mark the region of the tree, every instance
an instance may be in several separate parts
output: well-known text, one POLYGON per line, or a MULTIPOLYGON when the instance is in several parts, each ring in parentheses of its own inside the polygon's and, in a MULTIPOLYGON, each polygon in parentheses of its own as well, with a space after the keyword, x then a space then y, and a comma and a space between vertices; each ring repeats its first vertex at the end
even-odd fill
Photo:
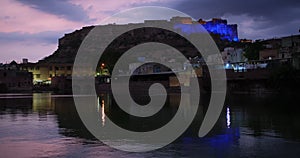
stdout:
POLYGON ((262 42, 260 41, 255 41, 255 42, 250 44, 245 48, 245 52, 244 56, 249 60, 259 60, 259 51, 263 49, 264 48, 262 42))

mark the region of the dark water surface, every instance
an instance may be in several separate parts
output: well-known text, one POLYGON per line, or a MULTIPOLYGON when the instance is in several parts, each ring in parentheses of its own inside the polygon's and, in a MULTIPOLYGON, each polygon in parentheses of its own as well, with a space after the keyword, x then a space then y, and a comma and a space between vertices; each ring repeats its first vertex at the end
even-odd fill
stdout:
MULTIPOLYGON (((203 117, 207 108, 204 103, 200 105, 196 118, 189 129, 184 134, 171 144, 161 149, 150 152, 142 153, 133 153, 125 152, 110 148, 93 137, 83 125, 77 113, 72 96, 64 95, 52 95, 49 93, 37 93, 33 94, 0 94, 0 158, 17 157, 290 157, 299 157, 300 153, 300 108, 298 108, 300 99, 297 95, 228 95, 223 111, 217 123, 212 131, 205 138, 198 138, 197 133, 203 117)), ((138 121, 123 113, 118 108, 112 96, 107 94, 101 94, 99 97, 99 107, 98 107, 101 124, 105 127, 105 119, 110 118, 116 123, 123 127, 144 131, 158 128, 168 122, 176 112, 179 100, 178 95, 173 94, 168 97, 166 104, 160 114, 154 118, 149 120, 138 121)), ((187 106, 191 102, 187 101, 187 106)))

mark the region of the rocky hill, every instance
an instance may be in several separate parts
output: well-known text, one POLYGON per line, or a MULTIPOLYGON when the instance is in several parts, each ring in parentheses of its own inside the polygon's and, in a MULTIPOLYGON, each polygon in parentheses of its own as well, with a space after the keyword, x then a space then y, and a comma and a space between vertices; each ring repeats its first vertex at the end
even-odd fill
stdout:
POLYGON ((65 34, 64 37, 63 37, 59 39, 58 48, 53 54, 39 61, 39 63, 73 63, 76 56, 77 51, 79 48, 79 47, 83 40, 90 31, 91 30, 95 27, 93 26, 87 26, 89 27, 84 27, 81 29, 68 34, 65 34))
MULTIPOLYGON (((120 36, 113 41, 107 48, 102 57, 99 61, 107 63, 107 67, 112 67, 119 57, 125 52, 136 45, 141 44, 147 42, 155 42, 164 43, 171 46, 175 48, 181 52, 187 57, 193 57, 199 54, 192 44, 177 34, 171 31, 154 28, 149 27, 147 28, 143 28, 132 30, 120 36)), ((76 54, 82 42, 87 35, 95 26, 88 26, 68 34, 66 34, 61 38, 59 39, 58 48, 53 54, 39 61, 40 64, 47 63, 66 63, 71 64, 75 61, 76 54)), ((227 45, 228 41, 221 42, 219 35, 212 35, 218 45, 222 47, 223 44, 227 45)))

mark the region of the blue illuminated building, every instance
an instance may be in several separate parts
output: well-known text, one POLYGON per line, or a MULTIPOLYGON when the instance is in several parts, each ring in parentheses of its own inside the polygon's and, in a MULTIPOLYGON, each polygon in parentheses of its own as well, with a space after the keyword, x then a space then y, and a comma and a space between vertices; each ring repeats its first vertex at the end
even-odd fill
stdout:
POLYGON ((189 24, 185 23, 179 23, 175 24, 174 28, 177 29, 181 29, 182 32, 187 34, 200 33, 202 28, 201 25, 197 25, 200 23, 209 33, 220 35, 221 40, 235 41, 235 42, 239 41, 238 37, 237 28, 237 24, 227 24, 227 20, 215 18, 214 18, 210 21, 203 21, 201 18, 197 23, 193 22, 189 24))
POLYGON ((220 19, 214 18, 210 21, 203 21, 201 18, 198 22, 203 25, 203 26, 208 32, 220 35, 222 40, 234 41, 238 41, 237 26, 236 24, 227 25, 227 20, 220 19))

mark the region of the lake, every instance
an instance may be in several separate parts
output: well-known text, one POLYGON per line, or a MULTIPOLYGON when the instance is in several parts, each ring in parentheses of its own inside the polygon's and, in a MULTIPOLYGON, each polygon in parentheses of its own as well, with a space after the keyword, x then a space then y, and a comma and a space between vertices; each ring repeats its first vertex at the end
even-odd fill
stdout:
MULTIPOLYGON (((13 157, 118 157, 211 157, 299 157, 300 153, 300 108, 298 108, 300 99, 296 94, 270 94, 258 95, 240 94, 236 95, 232 94, 228 95, 221 115, 218 121, 212 130, 207 136, 200 138, 197 135, 203 117, 207 108, 208 97, 202 96, 196 118, 186 132, 172 143, 160 149, 153 151, 140 153, 126 152, 111 148, 95 138, 85 127, 78 115, 73 100, 72 95, 56 95, 49 93, 34 93, 32 94, 0 94, 0 157, 6 158, 13 157)), ((111 94, 99 94, 99 119, 102 126, 105 126, 108 117, 122 127, 133 130, 140 131, 152 130, 162 126, 172 119, 178 107, 179 98, 177 94, 169 94, 165 105, 158 115, 151 119, 145 119, 141 121, 135 118, 129 116, 119 109, 111 94)), ((146 96, 137 96, 136 99, 139 103, 147 100, 146 96)), ((191 104, 188 100, 185 104, 191 104)))

